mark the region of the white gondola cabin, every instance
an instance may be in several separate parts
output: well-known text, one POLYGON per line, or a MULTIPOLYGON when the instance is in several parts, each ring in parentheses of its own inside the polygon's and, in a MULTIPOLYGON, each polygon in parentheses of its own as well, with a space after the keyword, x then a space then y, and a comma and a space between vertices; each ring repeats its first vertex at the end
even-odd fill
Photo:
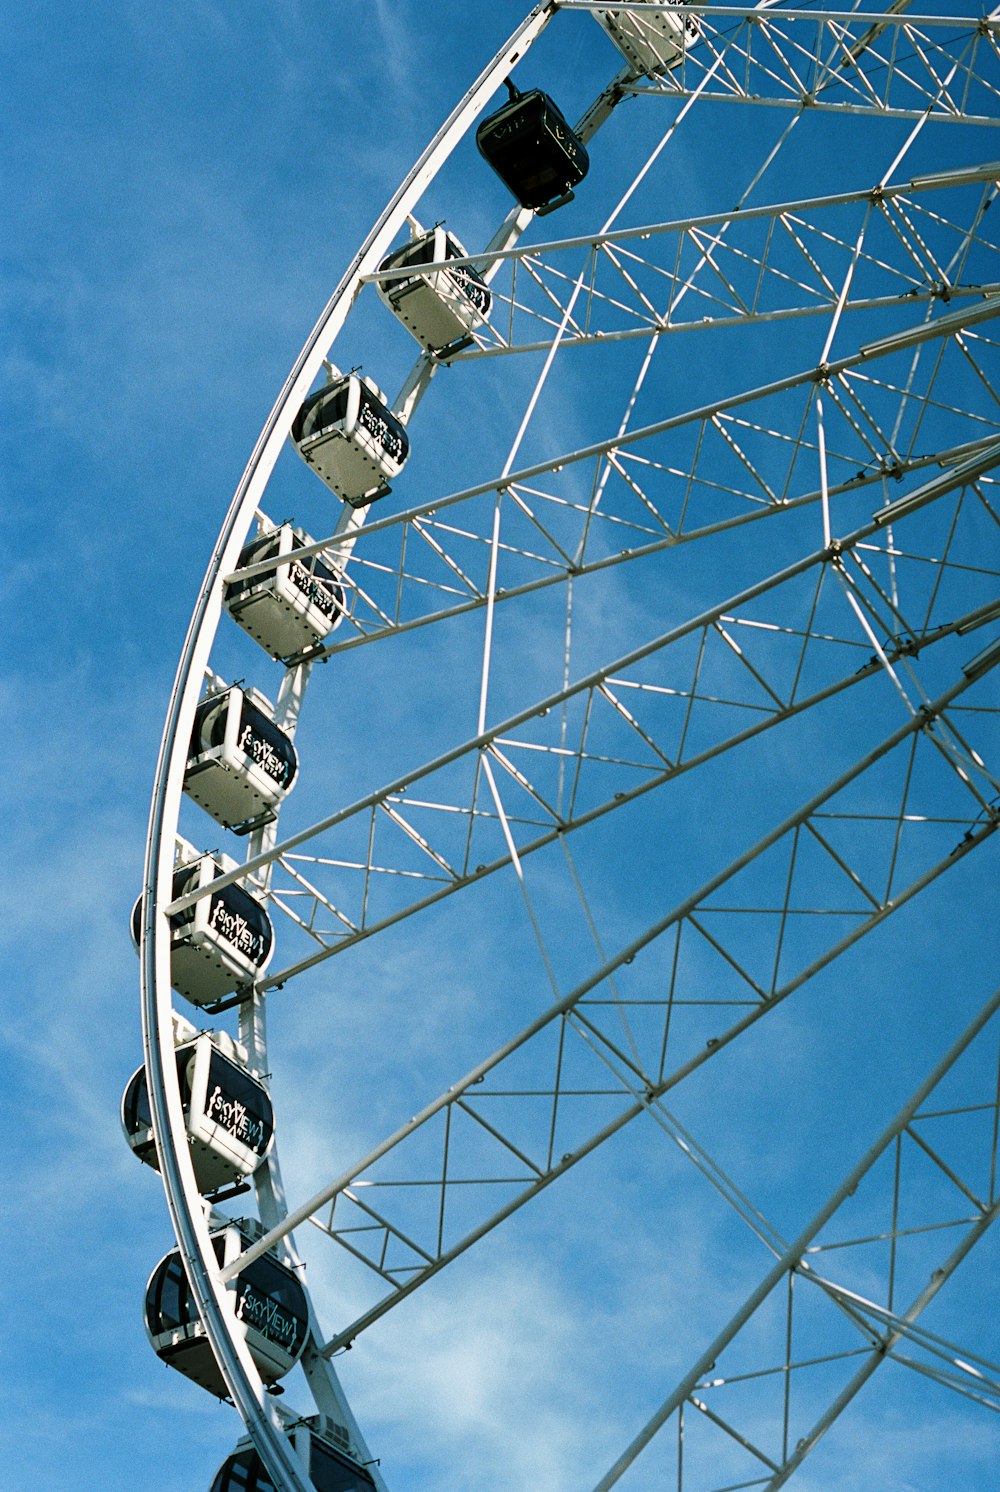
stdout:
MULTIPOLYGON (((316 1492, 371 1492, 376 1485, 370 1473, 348 1453, 346 1432, 336 1426, 320 1429, 323 1417, 316 1416, 297 1423, 286 1432, 316 1492)), ((209 1492, 278 1492, 251 1441, 245 1438, 217 1472, 209 1492)))
POLYGON ((270 818, 293 786, 298 768, 297 754, 289 736, 275 724, 273 706, 259 691, 234 686, 211 692, 198 704, 183 786, 188 795, 225 827, 234 827, 267 814, 270 818))
MULTIPOLYGON (((172 987, 196 1005, 208 1005, 239 989, 251 986, 265 969, 273 950, 273 928, 264 906, 241 885, 235 882, 204 896, 190 906, 170 916, 170 963, 172 987)), ((181 842, 181 861, 173 872, 172 899, 209 887, 215 879, 237 868, 236 862, 224 855, 198 855, 194 848, 181 842)), ((132 932, 135 945, 139 946, 141 898, 132 911, 132 932)))
MULTIPOLYGON (((305 1292, 294 1271, 269 1252, 242 1269, 227 1296, 236 1332, 241 1332, 264 1383, 275 1383, 294 1366, 304 1347, 308 1329, 308 1306, 305 1292)), ((166 1363, 219 1397, 225 1397, 228 1391, 214 1357, 192 1297, 179 1252, 175 1249, 156 1266, 147 1285, 144 1316, 147 1334, 156 1354, 166 1363)), ((239 1220, 212 1234, 212 1245, 220 1268, 228 1267, 260 1234, 260 1224, 239 1220)))
POLYGON ((383 393, 372 380, 354 372, 337 376, 306 399, 292 425, 291 439, 299 455, 335 494, 354 508, 366 506, 390 491, 388 483, 400 473, 410 451, 406 428, 388 407, 383 393))
MULTIPOLYGON (((273 1110, 269 1096, 258 1075, 249 1068, 247 1052, 225 1032, 197 1032, 189 1022, 175 1016, 176 1062, 186 1129, 199 1190, 206 1194, 254 1174, 270 1150, 274 1129, 273 1110)), ((129 1081, 122 1099, 121 1118, 127 1142, 140 1160, 158 1170, 145 1068, 141 1066, 129 1081)))
POLYGON ((230 581, 225 588, 225 606, 234 620, 274 658, 287 660, 320 644, 343 618, 344 590, 337 571, 319 554, 296 559, 296 552, 314 543, 308 534, 286 523, 259 535, 245 546, 239 557, 238 569, 275 559, 275 566, 258 574, 230 581))
POLYGON ((378 294, 425 350, 443 356, 470 344, 475 333, 486 325, 493 297, 486 283, 471 265, 462 265, 425 271, 422 266, 464 257, 467 250, 440 225, 429 232, 419 234, 408 243, 389 254, 378 267, 380 271, 407 271, 396 278, 377 282, 378 294))
POLYGON ((629 9, 609 9, 592 13, 637 73, 654 76, 670 71, 681 63, 686 49, 700 36, 700 23, 697 17, 680 15, 675 11, 665 11, 649 5, 648 0, 640 0, 629 9))
POLYGON ((587 151, 551 98, 539 89, 520 94, 509 81, 510 101, 479 124, 476 136, 477 148, 522 206, 542 213, 553 210, 572 198, 572 190, 585 176, 589 168, 587 151))

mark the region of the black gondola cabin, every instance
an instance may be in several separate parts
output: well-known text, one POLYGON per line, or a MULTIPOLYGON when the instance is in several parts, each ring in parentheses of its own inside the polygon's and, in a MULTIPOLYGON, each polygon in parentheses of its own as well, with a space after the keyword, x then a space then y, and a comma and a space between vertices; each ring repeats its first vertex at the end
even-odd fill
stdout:
MULTIPOLYGON (((263 1161, 271 1147, 274 1127, 272 1103, 258 1075, 248 1067, 246 1051, 223 1032, 197 1033, 190 1023, 175 1015, 176 1061, 186 1128, 198 1189, 205 1194, 251 1175, 263 1161)), ((140 1160, 158 1169, 145 1069, 143 1066, 130 1079, 122 1099, 121 1118, 127 1141, 140 1160)))
POLYGON ((331 381, 306 399, 292 425, 291 439, 299 455, 335 494, 354 508, 366 506, 390 491, 388 483, 400 473, 410 451, 406 428, 388 407, 383 393, 372 380, 356 373, 334 376, 331 381))
POLYGON ((225 588, 225 606, 232 618, 275 659, 287 659, 312 648, 324 640, 344 616, 344 589, 336 569, 321 554, 296 559, 296 552, 312 544, 310 536, 286 523, 259 535, 244 546, 238 561, 238 569, 275 559, 275 567, 250 577, 231 580, 225 588))
MULTIPOLYGON (((322 1432, 317 1428, 320 1416, 296 1424, 287 1432, 297 1454, 317 1492, 371 1492, 376 1485, 370 1473, 349 1455, 346 1444, 337 1444, 331 1434, 322 1432)), ((219 1470, 209 1492, 278 1492, 253 1445, 248 1440, 242 1442, 219 1470)), ((336 1440, 346 1442, 346 1432, 340 1431, 336 1440)))
POLYGON ((584 178, 589 167, 588 153, 552 99, 539 89, 520 94, 508 83, 513 96, 503 107, 486 118, 478 127, 476 141, 479 151, 523 207, 538 211, 550 210, 572 197, 572 188, 584 178))
POLYGON ((273 722, 273 706, 259 691, 234 686, 211 692, 198 704, 183 785, 189 796, 225 827, 233 827, 265 814, 272 815, 292 787, 298 770, 298 757, 290 737, 273 722))
MULTIPOLYGON (((274 1383, 292 1368, 302 1353, 308 1330, 308 1306, 305 1292, 295 1272, 270 1252, 247 1265, 236 1277, 235 1288, 227 1292, 236 1330, 241 1332, 264 1383, 274 1383)), ((144 1316, 147 1334, 157 1356, 216 1396, 225 1397, 228 1392, 194 1304, 179 1252, 174 1249, 156 1266, 147 1285, 144 1316)), ((212 1234, 212 1244, 220 1269, 228 1266, 259 1234, 261 1224, 240 1220, 212 1234)))
MULTIPOLYGON (((251 986, 264 970, 273 952, 273 928, 264 906, 241 885, 235 882, 201 898, 194 904, 171 916, 170 962, 172 987, 196 1005, 208 1005, 244 986, 251 986)), ((238 867, 228 856, 201 855, 185 842, 179 842, 179 862, 173 874, 172 899, 209 887, 214 880, 238 867)), ((139 947, 141 897, 133 909, 131 925, 134 944, 139 947)))
POLYGON ((486 283, 470 264, 425 271, 422 266, 433 264, 445 265, 448 260, 467 256, 465 248, 439 225, 428 233, 420 233, 405 245, 392 251, 380 264, 379 271, 407 271, 395 279, 377 282, 378 294, 425 350, 445 357, 472 342, 474 333, 486 325, 493 297, 486 283))

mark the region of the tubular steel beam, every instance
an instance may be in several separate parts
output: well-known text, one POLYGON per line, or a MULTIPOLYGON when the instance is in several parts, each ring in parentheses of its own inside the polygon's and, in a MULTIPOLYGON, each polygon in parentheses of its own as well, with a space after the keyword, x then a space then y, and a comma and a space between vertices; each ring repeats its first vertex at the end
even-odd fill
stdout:
MULTIPOLYGON (((801 1264, 813 1240, 911 1120, 927 1098, 1000 1008, 1000 989, 990 999, 850 1173, 770 1269, 763 1279, 618 1459, 594 1487, 593 1492, 609 1492, 672 1415, 687 1400, 724 1351, 788 1273, 801 1264)), ((874 1351, 814 1427, 804 1447, 787 1461, 778 1478, 766 1485, 777 1487, 783 1483, 884 1358, 889 1344, 874 1351)), ((945 1263, 949 1275, 1000 1212, 1000 1202, 995 1202, 945 1263)), ((918 1315, 945 1279, 930 1284, 906 1314, 907 1325, 918 1315)), ((899 1327, 889 1333, 894 1341, 904 1334, 899 1327)))
MULTIPOLYGON (((321 1189, 223 1271, 224 1280, 235 1276, 244 1262, 257 1258, 289 1231, 314 1215, 365 1170, 435 1114, 452 1103, 498 1063, 557 1018, 571 1010, 587 994, 693 910, 700 903, 900 744, 935 720, 971 686, 971 681, 963 677, 914 717, 907 720, 876 747, 665 916, 634 939, 510 1041, 356 1165, 321 1189)), ((856 928, 787 986, 736 1023, 705 1050, 664 1081, 651 1086, 644 1100, 627 1110, 592 1141, 539 1181, 532 1194, 550 1184, 553 1179, 645 1108, 647 1099, 659 1097, 781 1002, 864 933, 856 928)), ((878 924, 938 874, 992 834, 1000 824, 999 815, 970 836, 935 870, 876 911, 863 930, 878 924)), ((419 1281, 414 1280, 330 1341, 325 1350, 332 1352, 348 1341, 398 1299, 411 1292, 419 1281)), ((517 1202, 499 1212, 448 1257, 453 1257, 521 1204, 517 1202)), ((443 1260, 420 1276, 420 1281, 442 1267, 443 1260)))

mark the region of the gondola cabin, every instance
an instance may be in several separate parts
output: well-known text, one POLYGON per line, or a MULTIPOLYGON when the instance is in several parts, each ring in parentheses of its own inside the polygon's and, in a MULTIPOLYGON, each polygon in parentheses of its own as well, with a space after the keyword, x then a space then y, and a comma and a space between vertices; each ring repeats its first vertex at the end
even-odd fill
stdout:
POLYGON ((274 559, 274 567, 245 578, 238 576, 226 584, 225 605, 231 617, 275 659, 288 659, 319 645, 342 619, 344 608, 344 589, 336 570, 320 554, 297 558, 296 553, 314 542, 307 534, 286 523, 257 536, 244 547, 238 559, 238 570, 274 559))
MULTIPOLYGON (((273 950, 273 928, 264 906, 241 885, 233 883, 208 894, 169 918, 171 931, 170 960, 172 987, 196 1005, 206 1005, 253 983, 265 969, 273 950)), ((172 900, 210 886, 215 879, 238 867, 228 856, 203 855, 194 860, 195 850, 185 846, 193 861, 177 865, 172 882, 172 900)), ((141 898, 132 911, 132 930, 135 946, 139 946, 141 898)))
POLYGON ((232 828, 267 814, 270 818, 294 784, 298 768, 298 757, 290 737, 274 723, 272 704, 256 690, 234 686, 209 693, 197 707, 184 781, 185 792, 223 826, 232 828))
MULTIPOLYGON (((235 1287, 227 1292, 236 1331, 241 1332, 264 1383, 275 1383, 294 1366, 304 1347, 308 1329, 308 1307, 305 1292, 294 1271, 269 1252, 246 1266, 236 1277, 235 1287)), ((199 1318, 179 1252, 174 1250, 159 1263, 150 1277, 145 1296, 145 1326, 152 1346, 161 1360, 221 1398, 228 1392, 199 1318)), ((212 1234, 212 1244, 220 1269, 229 1265, 259 1234, 260 1224, 236 1222, 212 1234)))
POLYGON ((676 12, 656 9, 645 0, 639 1, 628 9, 610 9, 593 12, 596 18, 637 73, 655 76, 670 71, 681 63, 686 49, 701 35, 698 17, 680 15, 676 12))
MULTIPOLYGON (((317 1426, 321 1416, 293 1425, 287 1433, 301 1462, 317 1492, 372 1492, 376 1485, 370 1473, 350 1456, 346 1443, 346 1433, 336 1427, 336 1441, 330 1433, 322 1433, 317 1426)), ((221 1467, 212 1483, 210 1492, 278 1492, 252 1443, 245 1439, 221 1467)))
POLYGON ((476 141, 479 151, 523 207, 539 212, 551 211, 573 196, 572 190, 585 176, 589 167, 588 153, 552 99, 539 89, 520 94, 508 83, 512 96, 503 107, 486 118, 478 127, 476 141))
MULTIPOLYGON (((272 1104, 261 1080, 247 1065, 247 1053, 224 1032, 203 1032, 176 1047, 176 1062, 187 1135, 199 1191, 206 1194, 250 1176, 261 1164, 271 1147, 274 1125, 272 1104)), ((141 1066, 128 1083, 122 1100, 121 1119, 127 1142, 140 1160, 158 1170, 145 1068, 141 1066)))
POLYGON ((470 344, 474 333, 486 325, 493 297, 486 283, 471 265, 459 265, 427 271, 422 267, 431 264, 446 265, 448 260, 466 257, 465 248, 439 225, 430 232, 422 233, 388 255, 379 266, 379 272, 400 271, 398 278, 377 281, 378 294, 425 350, 443 356, 470 344))
POLYGON ((410 451, 406 428, 389 409, 382 392, 373 381, 356 373, 339 375, 306 399, 293 423, 290 437, 299 455, 336 495, 355 508, 364 507, 389 492, 389 481, 400 473, 410 451))

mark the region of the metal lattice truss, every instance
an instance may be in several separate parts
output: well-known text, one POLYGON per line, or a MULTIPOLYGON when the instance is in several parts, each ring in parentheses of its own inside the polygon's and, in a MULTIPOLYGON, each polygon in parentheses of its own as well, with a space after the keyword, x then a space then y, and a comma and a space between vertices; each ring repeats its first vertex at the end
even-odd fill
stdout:
MULTIPOLYGON (((700 34, 695 42, 688 41, 681 64, 655 79, 641 79, 625 85, 630 92, 680 97, 695 95, 712 100, 909 119, 927 116, 935 120, 995 125, 1000 98, 997 83, 999 21, 993 16, 908 16, 905 0, 882 14, 828 10, 684 6, 684 15, 700 18, 700 34)), ((563 10, 593 11, 602 8, 591 0, 559 0, 563 10)))
MULTIPOLYGON (((630 428, 649 355, 612 434, 431 500, 415 508, 318 541, 314 548, 340 557, 349 600, 347 621, 319 657, 508 600, 822 501, 837 507, 860 488, 901 480, 1000 431, 992 318, 1000 308, 1000 257, 983 224, 996 192, 996 166, 950 171, 901 186, 606 236, 573 249, 585 262, 569 273, 566 246, 512 252, 504 259, 511 282, 529 279, 540 295, 533 310, 512 282, 507 296, 519 308, 508 351, 640 337, 656 342, 666 331, 699 335, 725 325, 764 335, 771 320, 822 316, 855 351, 794 369, 766 384, 630 428)), ((760 355, 756 341, 744 350, 750 362, 760 355)))
MULTIPOLYGON (((859 813, 851 787, 890 755, 908 784, 920 773, 941 702, 918 721, 898 732, 866 761, 774 831, 545 1013, 400 1132, 287 1220, 287 1228, 308 1217, 373 1270, 390 1292, 330 1341, 327 1351, 336 1350, 635 1117, 741 1034, 995 831, 997 812, 927 816, 905 795, 896 812, 869 821, 884 861, 893 867, 905 845, 906 876, 890 875, 892 890, 866 883, 842 846, 859 813), (617 1100, 612 1114, 596 1130, 580 1132, 579 1098, 617 1100), (717 976, 706 989, 691 983, 690 961, 702 962, 707 951, 714 956, 717 976), (425 1161, 417 1172, 408 1163, 408 1146, 425 1161), (753 913, 753 939, 746 938, 748 912, 753 913), (942 830, 949 848, 940 854, 942 830)), ((949 704, 965 694, 965 682, 950 692, 949 704)))
POLYGON ((685 1488, 778 1487, 784 1484, 875 1371, 887 1362, 913 1370, 995 1412, 1000 1410, 1000 1365, 917 1326, 918 1318, 1000 1213, 997 1179, 1000 1078, 997 1025, 998 991, 806 1228, 788 1245, 767 1240, 776 1263, 595 1489, 602 1492, 616 1485, 661 1430, 674 1437, 668 1466, 661 1470, 657 1485, 685 1488), (754 1335, 753 1362, 746 1357, 745 1342, 754 1335))
MULTIPOLYGON (((894 1285, 882 1306, 845 1295, 788 1246, 663 1104, 665 1095, 994 834, 1000 778, 986 738, 996 712, 991 683, 1000 595, 994 468, 1000 461, 994 318, 1000 311, 1000 262, 986 216, 997 192, 997 166, 965 166, 832 196, 511 249, 475 261, 492 281, 492 327, 453 362, 482 366, 494 357, 639 343, 643 359, 611 432, 528 465, 508 460, 503 472, 389 517, 348 522, 313 547, 339 559, 349 599, 346 623, 320 657, 556 585, 581 586, 589 575, 771 518, 797 523, 813 509, 821 547, 402 777, 250 858, 246 866, 299 947, 260 987, 275 989, 338 953, 511 867, 527 892, 535 856, 562 849, 594 939, 593 969, 408 1124, 286 1217, 247 1253, 254 1257, 307 1219, 371 1272, 376 1298, 320 1349, 329 1357, 635 1118, 646 1114, 691 1158, 794 1278, 821 1285, 863 1345, 845 1349, 844 1362, 914 1337, 895 1312, 894 1285), (832 739, 847 720, 846 763, 754 842, 609 957, 569 847, 571 838, 687 775, 825 713, 832 739), (758 386, 659 416, 641 400, 650 357, 677 336, 769 336, 771 323, 817 323, 822 354, 758 386)), ((995 123, 996 24, 860 16, 713 12, 681 68, 634 91, 761 99, 910 118, 995 123)), ((784 1447, 776 1456, 733 1429, 733 1442, 783 1476, 792 1418, 786 1397, 784 1447)), ((778 1377, 787 1396, 791 1347, 778 1377)), ((979 1231, 992 1200, 968 1222, 979 1231)), ((706 1423, 722 1419, 698 1398, 706 1423)))
MULTIPOLYGON (((475 447, 442 450, 424 501, 388 516, 346 510, 335 532, 312 545, 342 571, 346 613, 330 645, 290 661, 278 713, 292 732, 313 664, 333 654, 485 609, 478 724, 472 737, 283 838, 276 821, 256 828, 244 866, 167 905, 186 745, 227 577, 269 484, 292 419, 359 294, 372 301, 378 265, 445 160, 519 57, 559 11, 598 9, 580 0, 533 10, 446 123, 367 240, 306 345, 248 464, 192 622, 164 736, 144 894, 144 1020, 162 1173, 201 1315, 243 1418, 290 1486, 301 1482, 242 1343, 229 1341, 222 1291, 246 1263, 276 1245, 297 1264, 291 1232, 307 1220, 371 1285, 357 1316, 326 1338, 312 1314, 304 1368, 322 1412, 353 1425, 329 1359, 518 1210, 639 1117, 681 1150, 775 1261, 764 1281, 599 1485, 612 1487, 666 1425, 677 1431, 676 1487, 781 1485, 873 1370, 890 1360, 997 1408, 1000 1368, 917 1327, 920 1312, 997 1215, 998 1082, 945 1093, 949 1071, 992 1039, 997 996, 809 1227, 789 1243, 665 1103, 686 1081, 972 853, 988 860, 1000 818, 995 667, 1000 660, 998 248, 989 227, 1000 171, 977 147, 1000 120, 999 19, 911 16, 905 0, 882 13, 685 6, 697 26, 677 66, 655 78, 619 71, 578 126, 585 141, 636 95, 673 99, 665 131, 597 234, 521 246, 531 214, 514 209, 474 263, 491 285, 493 318, 450 362, 450 416, 480 415, 499 366, 517 430, 504 461, 475 447), (269 905, 283 964, 209 1013, 239 1003, 241 1038, 267 1071, 266 994, 419 913, 442 918, 507 882, 522 893, 550 986, 525 993, 518 1031, 372 1151, 289 1211, 274 1152, 255 1181, 264 1236, 218 1275, 188 1155, 170 1028, 168 917, 243 877, 269 905), (628 214, 651 200, 676 130, 730 101, 789 109, 732 211, 653 224, 628 214), (764 760, 769 789, 745 821, 686 840, 692 858, 672 878, 661 847, 642 912, 596 920, 602 835, 641 811, 658 829, 725 764, 730 817, 740 819, 740 786, 764 760), (901 120, 887 155, 854 190, 758 206, 760 186, 793 130, 801 141, 815 117, 901 120), (562 687, 518 677, 517 708, 495 704, 522 663, 505 657, 498 603, 530 597, 549 602, 549 657, 562 687), (591 600, 623 564, 645 612, 580 678, 591 600), (534 441, 552 367, 614 393, 578 402, 558 439, 534 441), (535 915, 552 862, 575 901, 585 954, 560 963, 558 917, 535 915), (945 122, 957 165, 909 177, 913 141, 945 122), (743 1329, 764 1322, 776 1347, 742 1358, 743 1329), (698 571, 697 585, 672 610, 671 585, 698 571), (941 1242, 931 1283, 916 1275, 941 1242), (688 364, 710 369, 693 395, 688 364)), ((409 422, 442 363, 424 353, 394 403, 409 422)))
MULTIPOLYGON (((894 661, 880 645, 872 662, 834 684, 831 693, 866 683, 872 670, 899 696, 903 722, 611 959, 600 950, 595 971, 365 1159, 291 1214, 256 1250, 308 1218, 369 1267, 389 1292, 326 1344, 331 1354, 635 1117, 650 1112, 671 1126, 657 1101, 993 834, 998 822, 996 773, 971 739, 989 722, 996 708, 990 673, 1000 657, 995 641, 970 658, 967 637, 997 616, 996 590, 991 601, 926 637, 928 656, 960 639, 966 656, 937 697, 925 697, 914 678, 902 683, 913 649, 901 643, 894 661)), ((697 679, 715 649, 743 675, 743 640, 754 635, 726 611, 689 634, 700 662, 690 691, 681 699, 614 673, 586 685, 584 716, 604 712, 609 723, 632 735, 633 757, 616 759, 616 779, 630 763, 641 773, 671 774, 666 752, 640 761, 638 742, 656 743, 641 703, 677 706, 675 723, 692 720, 696 703, 733 705, 699 693, 697 679)), ((531 851, 546 795, 513 764, 520 742, 505 730, 503 737, 473 744, 466 767, 478 778, 481 762, 502 785, 490 829, 519 865, 531 851), (532 814, 518 817, 503 804, 516 791, 530 799, 532 814)), ((782 582, 793 588, 807 577, 808 594, 799 595, 816 620, 807 636, 777 629, 777 644, 802 656, 843 646, 820 620, 823 594, 839 595, 875 558, 859 558, 860 538, 830 559, 819 558, 782 582)), ((486 814, 396 792, 391 800, 359 809, 370 825, 380 819, 439 869, 449 864, 443 845, 415 826, 436 815, 475 840, 486 814)), ((568 806, 589 770, 609 762, 608 753, 579 750, 567 775, 564 746, 545 752, 544 728, 531 743, 552 768, 554 800, 561 776, 568 806)), ((744 671, 758 693, 753 705, 776 719, 789 702, 767 697, 766 679, 753 665, 744 671)), ((564 817, 544 832, 564 840, 571 823, 564 817)), ((330 956, 332 946, 304 961, 330 956)))
MULTIPOLYGON (((478 347, 456 355, 455 365, 507 352, 546 351, 556 336, 567 347, 834 314, 849 270, 851 280, 840 310, 850 313, 987 293, 995 284, 964 281, 965 264, 973 247, 998 269, 996 244, 983 234, 982 216, 993 197, 999 166, 992 164, 919 177, 907 183, 701 217, 696 220, 614 229, 585 240, 570 240, 514 249, 492 258, 495 311, 478 347)), ((371 278, 390 281, 391 271, 371 278)))
MULTIPOLYGON (((797 718, 866 689, 886 692, 910 723, 918 721, 933 692, 938 650, 995 616, 1000 590, 1000 566, 988 562, 997 552, 995 487, 983 473, 1000 461, 1000 439, 951 452, 947 465, 855 531, 567 687, 248 861, 251 874, 268 870, 270 902, 308 942, 301 955, 269 976, 261 988, 273 988, 347 947, 546 847, 797 718)), ((966 783, 971 817, 987 810, 999 787, 956 723, 937 740, 966 783)), ((194 893, 174 904, 178 910, 196 898, 194 893)))

